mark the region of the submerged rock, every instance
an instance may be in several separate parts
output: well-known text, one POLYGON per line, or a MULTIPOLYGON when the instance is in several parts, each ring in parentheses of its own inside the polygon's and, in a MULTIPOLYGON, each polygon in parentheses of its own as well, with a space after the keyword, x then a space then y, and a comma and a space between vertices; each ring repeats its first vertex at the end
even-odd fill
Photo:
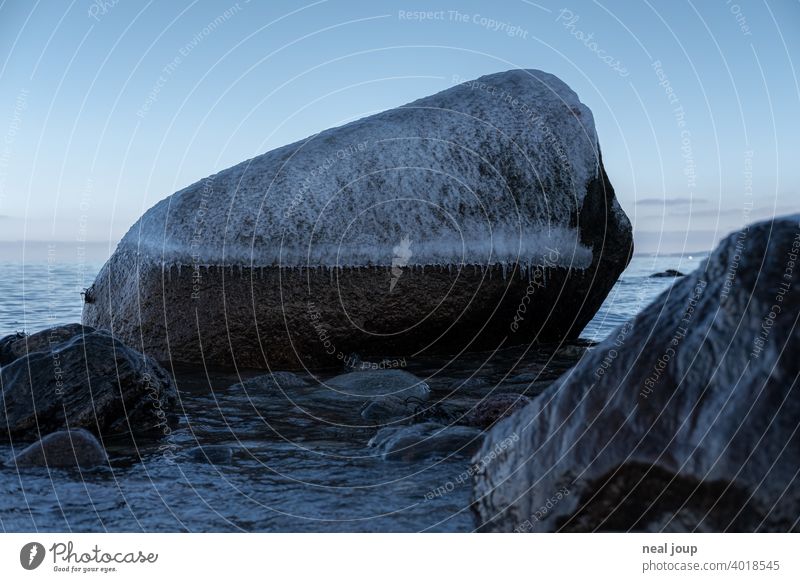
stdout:
POLYGON ((470 455, 480 446, 481 438, 481 431, 475 428, 461 425, 444 425, 432 422, 427 422, 408 426, 392 427, 387 427, 380 429, 367 445, 376 448, 378 453, 386 460, 393 460, 412 461, 433 456, 445 457, 450 456, 470 455))
POLYGON ((100 435, 124 435, 157 434, 167 426, 167 413, 176 402, 177 392, 167 372, 152 359, 128 347, 107 332, 87 327, 70 325, 43 331, 28 338, 27 349, 35 349, 3 366, 0 371, 3 405, 0 411, 0 440, 34 438, 39 434, 58 430, 84 428, 100 435))
POLYGON ((756 224, 728 236, 705 262, 585 356, 580 363, 526 407, 489 431, 482 453, 514 434, 520 443, 503 451, 475 477, 474 504, 481 529, 505 531, 593 531, 597 530, 694 531, 797 531, 800 512, 800 430, 800 359, 800 328, 797 321, 800 309, 800 214, 756 224))
POLYGON ((666 271, 655 273, 650 275, 651 278, 674 278, 683 277, 686 275, 678 270, 670 269, 664 270, 666 271))
POLYGON ((155 359, 264 368, 339 365, 354 351, 365 357, 377 354, 446 353, 576 337, 601 304, 629 260, 632 248, 631 228, 603 168, 592 113, 560 79, 538 70, 511 70, 457 85, 433 96, 326 131, 259 156, 193 184, 156 204, 130 229, 87 293, 83 320, 142 348, 155 359))
POLYGON ((412 419, 421 409, 419 398, 403 398, 389 395, 377 397, 365 404, 361 411, 361 417, 370 422, 379 425, 391 422, 412 419))
POLYGON ((344 402, 364 402, 375 398, 390 396, 405 401, 415 400, 424 402, 429 396, 431 390, 425 381, 410 373, 402 370, 381 370, 354 372, 337 376, 326 381, 321 385, 319 395, 344 402))
POLYGON ((107 464, 108 459, 104 448, 94 435, 84 429, 72 429, 52 433, 27 447, 14 457, 11 463, 18 467, 77 467, 84 469, 107 464))

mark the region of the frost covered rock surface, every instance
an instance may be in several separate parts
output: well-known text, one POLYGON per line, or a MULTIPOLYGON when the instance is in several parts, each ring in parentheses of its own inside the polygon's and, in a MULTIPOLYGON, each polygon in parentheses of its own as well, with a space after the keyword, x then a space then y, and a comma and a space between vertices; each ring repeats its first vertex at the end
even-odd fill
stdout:
POLYGON ((157 203, 127 233, 89 291, 83 321, 107 328, 158 358, 260 367, 289 366, 342 360, 349 352, 404 354, 423 348, 448 352, 468 344, 483 348, 499 344, 576 336, 598 308, 630 257, 632 232, 603 169, 592 114, 571 89, 556 77, 537 70, 512 70, 467 82, 401 107, 334 128, 264 154, 202 180, 157 203), (516 326, 509 335, 509 323, 517 315, 516 326), (517 313, 525 295, 525 315, 517 313))
POLYGON ((800 214, 760 223, 728 236, 699 269, 678 281, 631 322, 624 325, 524 409, 496 425, 487 436, 482 453, 515 434, 520 443, 505 450, 474 479, 474 506, 482 529, 505 531, 592 531, 596 530, 705 531, 797 531, 800 512, 800 458, 799 315, 800 311, 800 214))

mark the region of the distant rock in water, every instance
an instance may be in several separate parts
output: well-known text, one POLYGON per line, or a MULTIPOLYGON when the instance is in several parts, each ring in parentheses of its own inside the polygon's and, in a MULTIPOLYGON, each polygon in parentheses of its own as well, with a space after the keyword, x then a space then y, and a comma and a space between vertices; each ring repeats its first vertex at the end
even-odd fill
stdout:
POLYGON ((800 214, 756 224, 727 237, 703 264, 585 356, 580 363, 524 409, 498 424, 487 434, 483 454, 510 436, 518 435, 519 443, 502 451, 474 480, 474 506, 482 529, 505 531, 797 531, 800 512, 800 384, 800 325, 800 214))
POLYGON ((362 356, 442 353, 576 337, 602 303, 629 260, 632 249, 631 227, 603 168, 592 113, 560 79, 538 70, 511 70, 457 85, 432 96, 332 129, 266 153, 204 179, 157 203, 129 230, 88 291, 82 321, 107 330, 157 359, 262 368, 339 365, 354 351, 362 356))
POLYGON ((651 278, 674 278, 683 277, 686 275, 678 270, 670 269, 664 270, 666 271, 655 273, 650 275, 651 278))
POLYGON ((55 468, 78 467, 82 469, 86 469, 107 464, 108 460, 104 448, 93 434, 83 429, 75 429, 53 432, 22 450, 10 463, 18 467, 40 467, 55 468))
POLYGON ((176 390, 168 374, 157 362, 125 345, 105 331, 78 325, 70 325, 48 329, 29 336, 10 336, 0 341, 0 345, 7 346, 18 357, 0 369, 3 406, 0 410, 0 440, 20 440, 36 438, 38 434, 67 429, 85 428, 99 435, 130 435, 157 434, 168 427, 167 414, 177 400, 176 390))

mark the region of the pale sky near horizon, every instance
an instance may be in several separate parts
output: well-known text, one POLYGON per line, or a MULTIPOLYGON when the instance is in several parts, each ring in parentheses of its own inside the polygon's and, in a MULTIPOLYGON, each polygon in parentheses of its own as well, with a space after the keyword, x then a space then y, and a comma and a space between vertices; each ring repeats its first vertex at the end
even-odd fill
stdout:
POLYGON ((537 68, 555 74, 569 84, 594 113, 605 165, 622 206, 633 221, 638 252, 671 253, 707 249, 743 222, 799 211, 800 145, 798 62, 800 54, 800 3, 796 1, 762 2, 527 2, 361 2, 338 0, 307 2, 141 2, 126 0, 31 2, 5 0, 0 7, 0 241, 110 241, 114 244, 147 208, 178 189, 243 160, 324 129, 440 91, 460 81, 511 68, 537 68), (421 9, 432 13, 424 20, 408 15, 421 9))

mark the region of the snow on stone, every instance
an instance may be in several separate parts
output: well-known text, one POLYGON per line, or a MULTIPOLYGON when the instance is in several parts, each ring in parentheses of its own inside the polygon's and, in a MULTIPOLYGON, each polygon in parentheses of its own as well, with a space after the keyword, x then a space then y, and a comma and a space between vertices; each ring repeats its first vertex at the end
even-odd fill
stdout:
POLYGON ((578 232, 570 222, 581 208, 587 185, 599 172, 597 140, 592 114, 567 85, 552 75, 535 70, 512 70, 467 82, 404 106, 334 128, 264 154, 206 178, 157 203, 125 234, 119 249, 168 266, 180 264, 309 267, 391 266, 397 244, 409 240, 407 265, 443 265, 544 264, 584 268, 592 262, 592 250, 580 243, 578 232))

